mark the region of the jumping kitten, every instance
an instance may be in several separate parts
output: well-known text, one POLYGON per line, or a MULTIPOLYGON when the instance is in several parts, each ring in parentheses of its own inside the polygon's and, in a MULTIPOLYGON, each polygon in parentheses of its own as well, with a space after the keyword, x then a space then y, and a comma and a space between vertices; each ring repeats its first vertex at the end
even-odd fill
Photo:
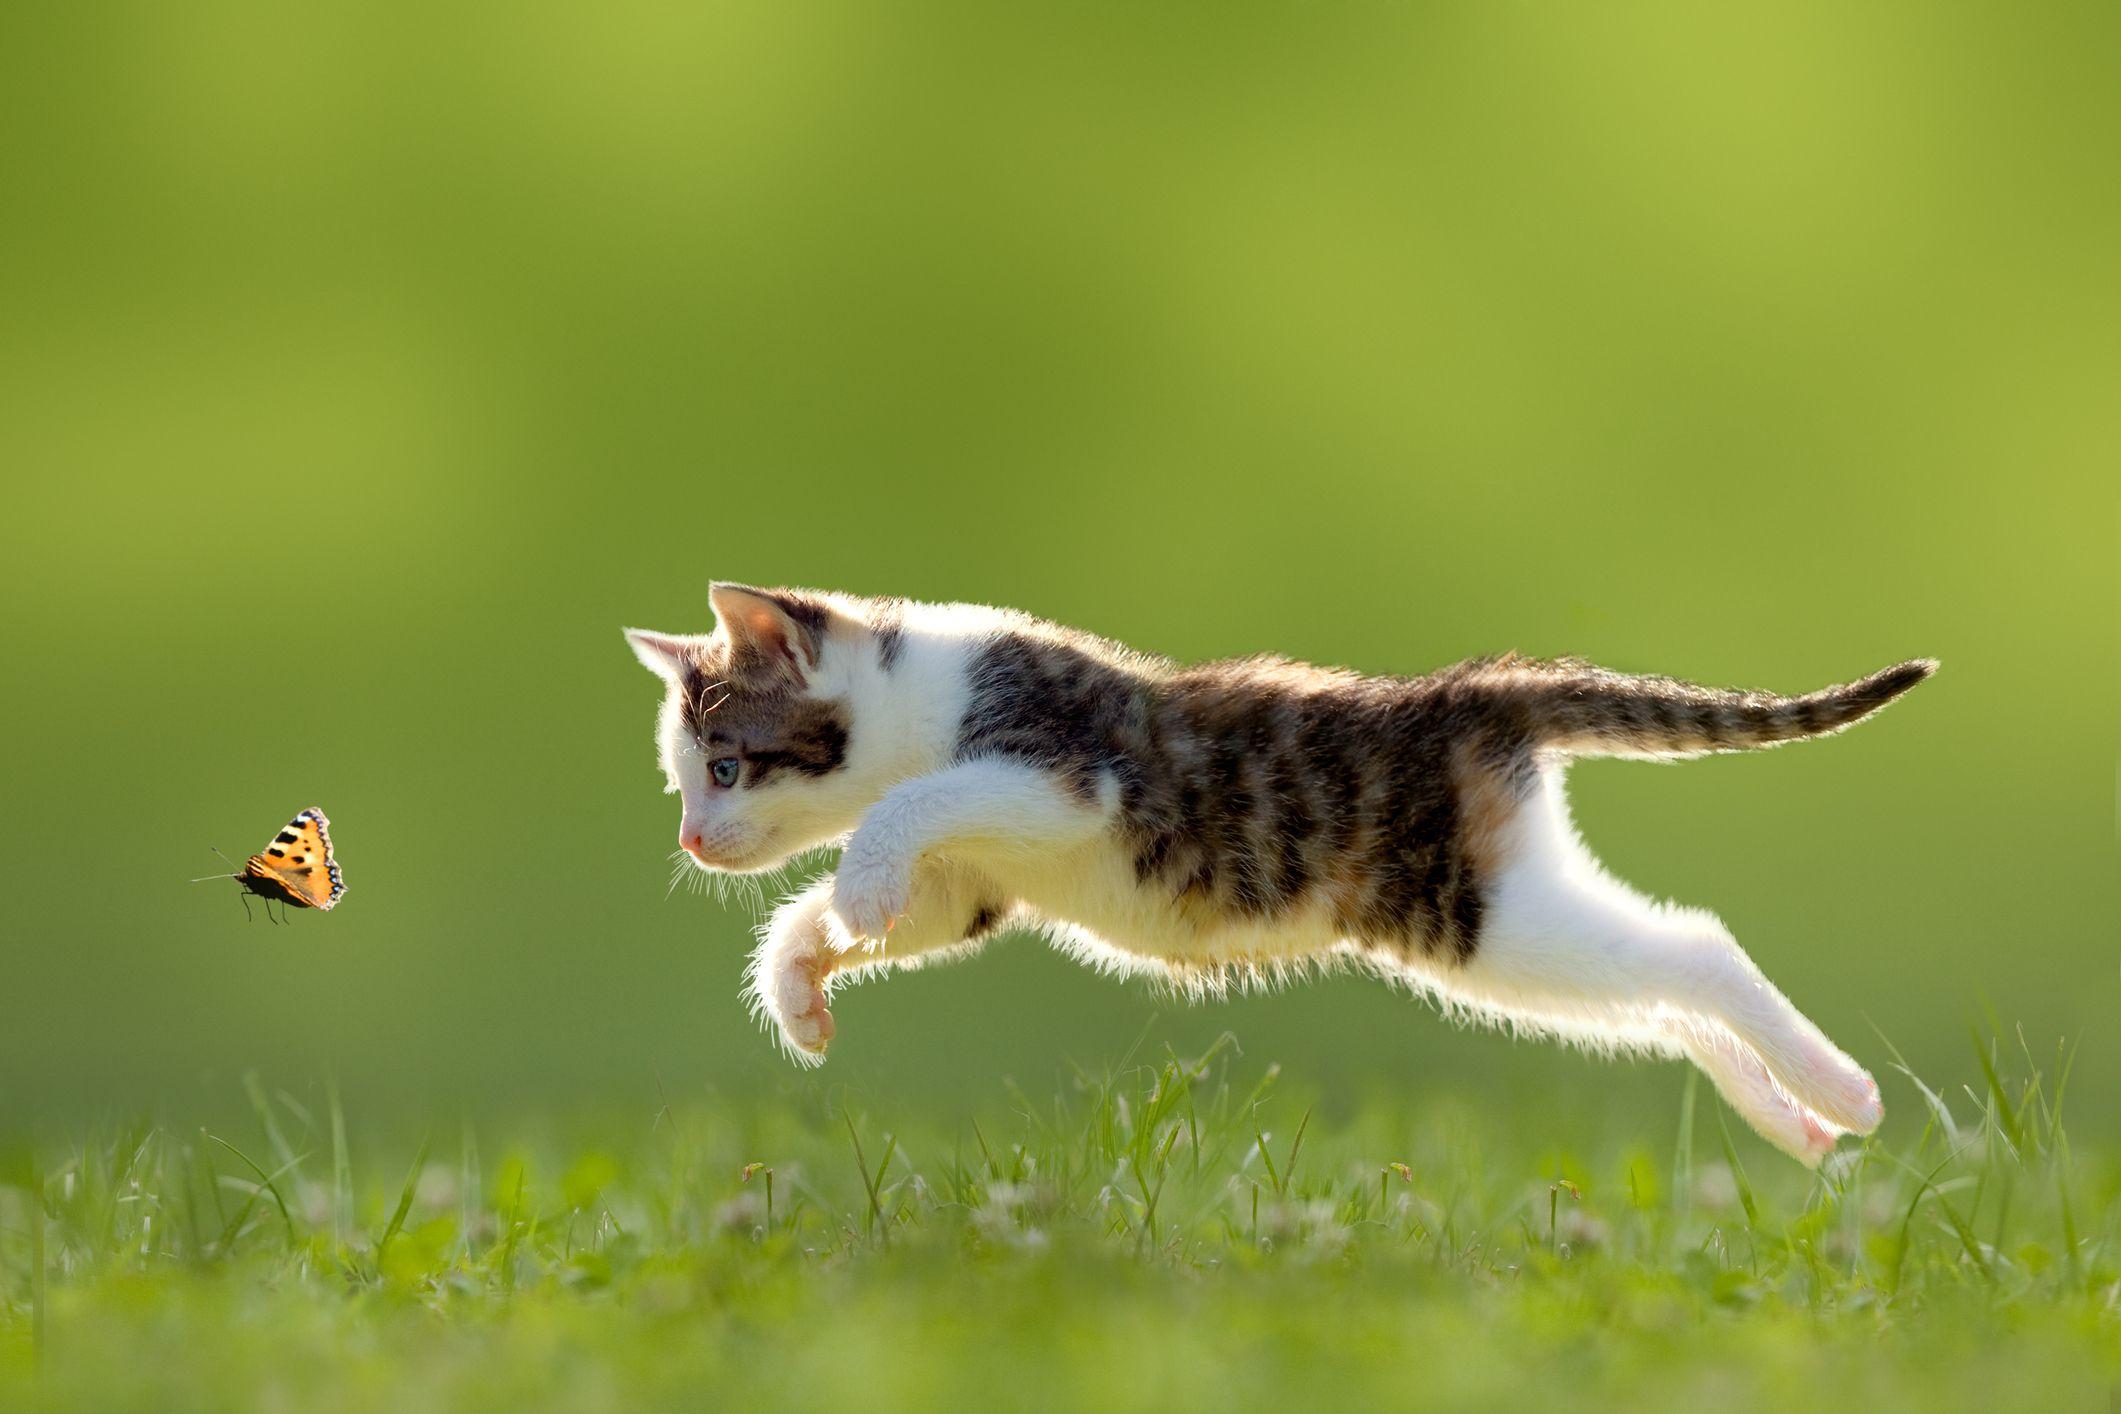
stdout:
POLYGON ((1605 873, 1577 838, 1564 804, 1563 771, 1572 756, 1678 757, 1759 747, 1843 729, 1927 678, 1936 664, 1913 660, 1850 684, 1795 697, 1723 690, 1515 656, 1472 661, 1420 678, 1375 678, 1267 657, 1183 667, 1011 611, 716 584, 710 594, 719 626, 705 638, 627 631, 639 660, 669 685, 658 731, 663 770, 683 802, 679 842, 707 870, 758 873, 815 846, 844 841, 839 868, 778 908, 750 965, 752 997, 797 1059, 817 1064, 836 1030, 827 1000, 839 979, 971 952, 1003 927, 1037 927, 1074 956, 1110 972, 1153 972, 1194 993, 1347 960, 1431 994, 1449 1009, 1604 1050, 1642 1050, 1691 1058, 1758 1133, 1801 1162, 1816 1166, 1842 1133, 1870 1133, 1883 1114, 1875 1082, 1775 990, 1712 914, 1650 901, 1605 873))

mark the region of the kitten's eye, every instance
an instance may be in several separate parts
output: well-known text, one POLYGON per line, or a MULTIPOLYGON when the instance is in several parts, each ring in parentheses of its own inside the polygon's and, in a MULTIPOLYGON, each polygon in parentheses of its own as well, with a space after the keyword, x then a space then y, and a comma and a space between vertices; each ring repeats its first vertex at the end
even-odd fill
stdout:
POLYGON ((740 771, 740 761, 734 757, 721 757, 710 762, 709 769, 711 777, 716 785, 725 788, 733 787, 737 782, 740 771))

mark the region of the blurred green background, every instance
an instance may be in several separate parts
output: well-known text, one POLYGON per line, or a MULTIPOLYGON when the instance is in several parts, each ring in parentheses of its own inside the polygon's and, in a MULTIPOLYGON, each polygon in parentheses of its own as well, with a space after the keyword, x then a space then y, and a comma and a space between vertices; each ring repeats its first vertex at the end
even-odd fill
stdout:
POLYGON ((1675 1067, 1608 1065, 1449 1027, 1408 999, 1356 978, 1196 1009, 1092 976, 1020 937, 975 962, 846 993, 830 1066, 800 1079, 745 1017, 737 992, 752 916, 664 888, 678 814, 653 765, 654 683, 623 648, 619 625, 705 630, 710 577, 1008 603, 1185 659, 1264 650, 1400 673, 1507 648, 1795 691, 1930 653, 1945 672, 1881 721, 1832 742, 1669 769, 1593 762, 1572 778, 1582 828, 1619 874, 1720 913, 1801 1008, 1881 1071, 1887 1038, 1940 1079, 1970 1073, 1969 1024, 2022 1025, 2037 1050, 2081 1036, 2077 1123, 2121 1127, 2116 799, 2117 301, 2114 7, 1149 6, 904 8, 618 3, 589 8, 12 6, 0 20, 0 456, 6 468, 0 1103, 8 1114, 232 1095, 245 1067, 294 1085, 332 1076, 369 1113, 645 1105, 661 1090, 840 1087, 949 1107, 1131 1043, 1195 1045, 1223 1030, 1323 1094, 1535 1095, 1571 1138, 1672 1102, 1675 1067), (232 885, 187 885, 312 802, 329 810, 351 893, 336 914, 246 927, 232 885))

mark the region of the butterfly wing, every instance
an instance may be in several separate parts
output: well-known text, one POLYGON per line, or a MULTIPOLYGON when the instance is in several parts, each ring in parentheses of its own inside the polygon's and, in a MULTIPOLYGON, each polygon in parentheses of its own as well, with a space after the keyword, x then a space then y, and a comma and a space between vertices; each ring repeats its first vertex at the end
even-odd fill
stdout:
POLYGON ((333 856, 328 820, 320 809, 312 807, 299 812, 260 854, 253 855, 245 866, 245 874, 276 886, 291 903, 328 912, 346 891, 341 872, 333 856))

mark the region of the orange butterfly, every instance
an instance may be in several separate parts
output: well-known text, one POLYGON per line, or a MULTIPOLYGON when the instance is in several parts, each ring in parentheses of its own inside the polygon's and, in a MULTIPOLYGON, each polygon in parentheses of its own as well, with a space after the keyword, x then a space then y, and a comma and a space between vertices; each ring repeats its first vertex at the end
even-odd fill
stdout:
POLYGON ((252 855, 237 873, 220 877, 235 878, 248 894, 264 897, 269 921, 272 917, 270 903, 276 899, 287 905, 330 911, 347 891, 333 854, 328 819, 318 807, 303 809, 270 841, 262 853, 252 855))

